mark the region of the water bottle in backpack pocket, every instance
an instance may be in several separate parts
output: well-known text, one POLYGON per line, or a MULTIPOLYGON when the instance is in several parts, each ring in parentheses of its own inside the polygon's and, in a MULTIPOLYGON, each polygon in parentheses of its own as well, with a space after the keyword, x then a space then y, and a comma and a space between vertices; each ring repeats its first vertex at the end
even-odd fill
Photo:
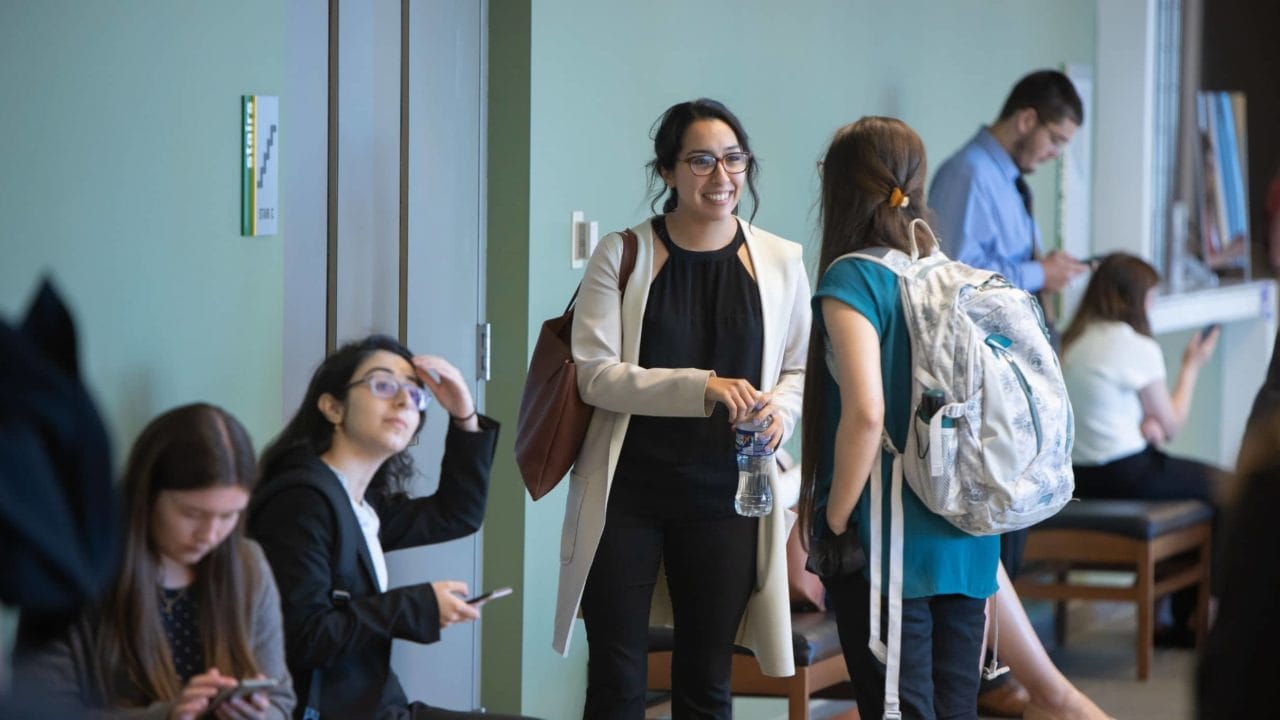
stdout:
POLYGON ((936 389, 926 389, 922 393, 914 418, 913 431, 916 435, 915 442, 920 461, 927 461, 931 477, 940 490, 938 494, 943 495, 959 491, 956 475, 957 434, 956 419, 943 412, 947 403, 944 391, 936 389))

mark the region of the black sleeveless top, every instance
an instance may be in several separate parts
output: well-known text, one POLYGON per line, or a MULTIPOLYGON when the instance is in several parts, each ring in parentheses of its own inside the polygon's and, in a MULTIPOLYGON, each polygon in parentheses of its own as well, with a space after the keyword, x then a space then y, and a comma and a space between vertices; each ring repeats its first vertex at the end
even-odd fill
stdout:
MULTIPOLYGON (((642 326, 639 363, 644 368, 694 368, 714 370, 718 377, 747 379, 754 387, 760 388, 763 339, 762 311, 758 285, 737 255, 746 240, 741 225, 732 241, 722 249, 704 252, 686 251, 671 241, 662 215, 652 220, 654 234, 665 246, 670 256, 651 283, 642 326)), ((716 518, 734 515, 733 498, 738 485, 733 432, 725 407, 717 403, 711 417, 697 418, 632 415, 620 453, 609 500, 610 511, 677 518, 716 518)))

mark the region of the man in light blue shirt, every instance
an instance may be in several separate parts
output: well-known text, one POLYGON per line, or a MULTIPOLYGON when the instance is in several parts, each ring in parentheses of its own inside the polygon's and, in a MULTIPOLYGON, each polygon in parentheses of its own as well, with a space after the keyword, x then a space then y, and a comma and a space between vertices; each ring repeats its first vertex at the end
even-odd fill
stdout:
MULTIPOLYGON (((1011 91, 995 123, 980 128, 975 136, 936 170, 927 201, 935 216, 935 226, 943 251, 953 259, 998 272, 1019 288, 1042 295, 1058 291, 1088 267, 1060 250, 1043 255, 1039 230, 1034 220, 1030 190, 1023 178, 1041 164, 1057 157, 1084 120, 1082 102, 1069 78, 1056 70, 1039 70, 1021 78, 1011 91)), ((978 699, 978 713, 990 717, 1023 717, 1030 694, 1007 674, 994 681, 984 681, 978 699)), ((1026 530, 1001 535, 1001 560, 1011 579, 1017 575, 1026 539, 1026 530)))
POLYGON ((929 193, 929 204, 935 215, 937 233, 947 256, 971 265, 999 272, 1017 286, 1031 292, 1057 292, 1087 267, 1060 250, 1043 256, 1039 230, 1032 215, 1030 191, 1023 178, 1044 162, 1058 157, 1083 120, 1083 104, 1069 78, 1056 70, 1040 70, 1024 77, 1014 86, 995 124, 982 127, 970 141, 937 169, 929 193))

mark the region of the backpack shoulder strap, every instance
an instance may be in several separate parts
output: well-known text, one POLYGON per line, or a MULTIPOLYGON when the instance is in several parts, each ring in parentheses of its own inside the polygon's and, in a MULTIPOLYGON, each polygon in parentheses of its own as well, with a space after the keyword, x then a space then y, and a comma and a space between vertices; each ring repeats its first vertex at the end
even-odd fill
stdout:
POLYGON ((902 275, 902 269, 911 261, 906 254, 892 248, 881 246, 864 248, 838 257, 829 263, 824 273, 830 270, 838 262, 851 258, 867 260, 878 264, 888 269, 898 275, 902 275))

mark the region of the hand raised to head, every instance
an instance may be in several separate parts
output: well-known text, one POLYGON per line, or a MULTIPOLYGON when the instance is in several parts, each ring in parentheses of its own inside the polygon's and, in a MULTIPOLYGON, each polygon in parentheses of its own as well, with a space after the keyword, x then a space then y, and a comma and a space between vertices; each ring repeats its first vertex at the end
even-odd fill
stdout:
POLYGON ((413 363, 416 373, 444 410, 453 418, 462 429, 473 431, 479 430, 479 426, 475 416, 476 410, 473 398, 467 382, 458 369, 442 357, 430 355, 421 355, 413 357, 413 363))

